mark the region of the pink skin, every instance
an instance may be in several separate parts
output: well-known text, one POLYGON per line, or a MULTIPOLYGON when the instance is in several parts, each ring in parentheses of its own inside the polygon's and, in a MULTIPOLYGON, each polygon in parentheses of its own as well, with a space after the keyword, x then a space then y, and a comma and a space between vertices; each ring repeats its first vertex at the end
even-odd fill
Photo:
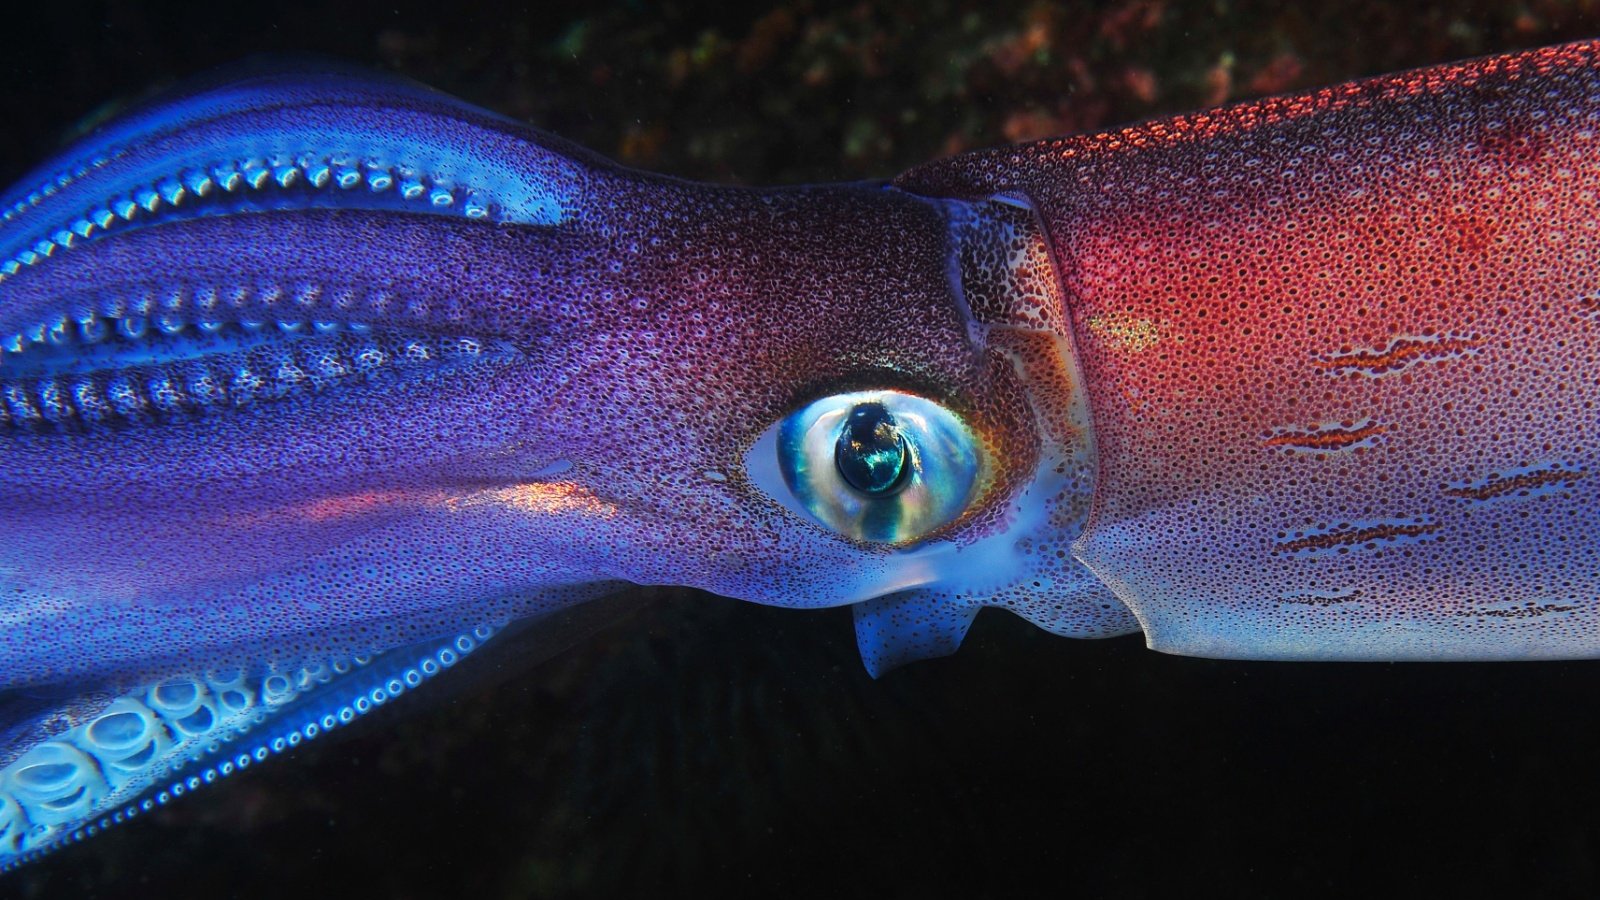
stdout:
POLYGON ((1132 609, 1153 648, 1194 655, 1264 658, 1419 659, 1590 657, 1600 654, 1600 480, 1596 479, 1600 282, 1595 273, 1600 186, 1594 122, 1600 114, 1600 44, 1585 43, 1446 66, 1101 133, 964 156, 916 169, 896 182, 911 191, 966 197, 1018 191, 1045 214, 1088 384, 1100 467, 1093 512, 1073 551, 1132 609))

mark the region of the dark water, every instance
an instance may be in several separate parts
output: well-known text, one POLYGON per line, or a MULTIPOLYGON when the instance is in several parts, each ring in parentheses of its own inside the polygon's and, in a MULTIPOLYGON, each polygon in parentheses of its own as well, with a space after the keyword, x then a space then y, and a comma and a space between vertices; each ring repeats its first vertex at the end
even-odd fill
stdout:
MULTIPOLYGON (((30 897, 205 896, 499 897, 670 894, 762 896, 1102 896, 1593 895, 1600 880, 1600 663, 1468 665, 1292 665, 1179 659, 1146 652, 1135 638, 1091 643, 1052 638, 998 612, 981 616, 962 654, 869 681, 854 657, 847 613, 776 611, 693 594, 663 594, 570 652, 526 671, 510 659, 455 696, 388 709, 357 735, 306 749, 0 882, 0 894, 30 897)), ((396 70, 640 165, 693 177, 761 183, 882 176, 951 150, 1032 137, 1464 56, 1587 36, 1600 30, 1593 3, 1323 4, 1296 10, 1269 3, 957 4, 925 0, 889 4, 696 7, 682 4, 376 4, 60 4, 8 16, 0 33, 0 173, 8 181, 49 152, 87 112, 250 53, 318 52, 396 70)))

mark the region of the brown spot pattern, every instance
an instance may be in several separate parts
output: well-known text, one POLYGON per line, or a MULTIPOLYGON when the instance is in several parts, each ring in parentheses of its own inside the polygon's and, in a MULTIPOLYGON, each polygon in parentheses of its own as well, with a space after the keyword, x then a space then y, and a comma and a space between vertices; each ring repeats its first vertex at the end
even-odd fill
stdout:
POLYGON ((1431 535, 1442 527, 1436 522, 1424 519, 1408 521, 1385 521, 1358 524, 1346 523, 1326 531, 1306 533, 1279 542, 1276 546, 1279 551, 1290 552, 1330 550, 1404 538, 1416 538, 1431 535))
POLYGON ((1276 431, 1263 440, 1263 445, 1267 447, 1306 451, 1336 451, 1369 445, 1372 439, 1388 430, 1386 426, 1367 421, 1356 423, 1343 423, 1314 426, 1307 428, 1286 428, 1276 431))
POLYGON ((1314 358, 1312 364, 1317 368, 1336 374, 1356 373, 1374 376, 1397 372, 1421 362, 1436 362, 1455 358, 1475 352, 1485 342, 1477 336, 1441 336, 1396 337, 1383 348, 1348 349, 1326 356, 1314 358))
POLYGON ((1559 485, 1568 488, 1587 474, 1583 469, 1568 469, 1558 462, 1545 468, 1504 474, 1496 473, 1479 482, 1446 488, 1443 492, 1446 496, 1471 500, 1484 501, 1513 494, 1528 494, 1543 488, 1559 485))

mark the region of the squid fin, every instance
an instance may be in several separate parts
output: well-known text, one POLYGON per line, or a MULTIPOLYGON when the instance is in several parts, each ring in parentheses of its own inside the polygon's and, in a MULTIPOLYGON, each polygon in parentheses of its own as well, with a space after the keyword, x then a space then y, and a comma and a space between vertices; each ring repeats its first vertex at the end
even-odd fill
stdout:
POLYGON ((924 590, 913 590, 857 603, 853 608, 857 643, 864 664, 871 677, 877 678, 893 669, 914 661, 951 655, 957 651, 979 608, 977 603, 963 604, 955 601, 947 594, 924 590))

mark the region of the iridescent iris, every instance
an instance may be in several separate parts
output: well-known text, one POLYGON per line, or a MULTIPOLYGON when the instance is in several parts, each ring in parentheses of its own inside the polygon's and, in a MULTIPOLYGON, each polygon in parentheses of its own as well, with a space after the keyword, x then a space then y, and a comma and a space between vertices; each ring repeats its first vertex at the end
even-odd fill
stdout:
POLYGON ((908 543, 919 539, 959 517, 971 499, 981 466, 977 440, 960 418, 940 404, 918 396, 892 391, 869 391, 836 395, 817 400, 781 422, 777 436, 778 465, 786 487, 802 509, 825 525, 852 539, 881 543, 908 543))

